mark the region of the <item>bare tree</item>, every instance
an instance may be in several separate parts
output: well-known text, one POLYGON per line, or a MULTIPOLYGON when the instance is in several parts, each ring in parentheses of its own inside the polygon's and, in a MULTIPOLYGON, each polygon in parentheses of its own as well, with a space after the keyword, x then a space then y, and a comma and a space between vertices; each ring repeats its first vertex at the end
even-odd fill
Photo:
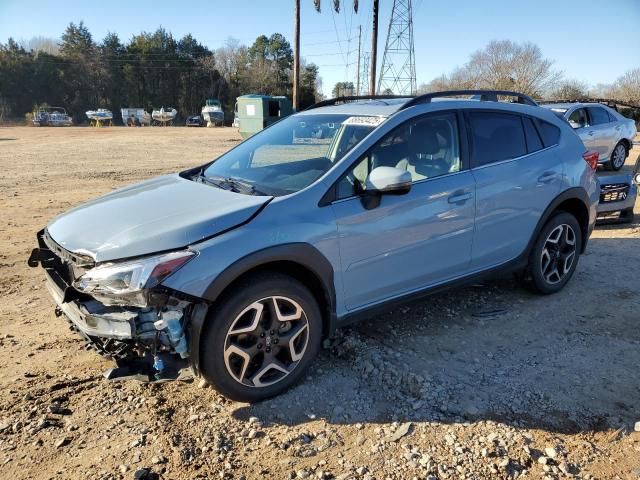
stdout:
POLYGON ((27 51, 32 51, 35 53, 43 52, 52 55, 57 55, 60 51, 59 40, 42 36, 35 36, 28 40, 22 40, 18 43, 27 51))
POLYGON ((527 42, 521 44, 507 40, 490 42, 485 48, 472 54, 470 60, 466 65, 469 79, 482 88, 515 90, 532 96, 541 97, 546 93, 562 78, 562 74, 552 69, 553 61, 543 57, 541 50, 537 45, 527 42))
POLYGON ((513 90, 539 98, 545 96, 562 77, 562 73, 554 70, 552 61, 543 57, 542 53, 537 45, 527 42, 521 44, 507 40, 490 42, 486 47, 473 53, 466 64, 447 75, 443 75, 420 87, 421 91, 478 88, 513 90))
POLYGON ((636 68, 626 72, 615 81, 612 88, 612 95, 615 99, 635 104, 640 105, 640 68, 636 68))
POLYGON ((586 98, 589 96, 589 91, 588 87, 585 83, 575 79, 564 79, 552 89, 550 97, 558 100, 562 99, 571 101, 586 98))

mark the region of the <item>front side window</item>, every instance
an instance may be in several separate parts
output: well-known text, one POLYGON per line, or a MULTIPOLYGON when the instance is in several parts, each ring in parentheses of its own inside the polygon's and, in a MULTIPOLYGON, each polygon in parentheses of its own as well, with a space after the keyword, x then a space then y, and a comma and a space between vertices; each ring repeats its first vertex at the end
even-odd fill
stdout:
POLYGON ((527 147, 522 122, 520 116, 501 112, 471 111, 468 116, 472 142, 472 156, 476 167, 515 158, 527 154, 527 147))
POLYGON ((610 122, 608 113, 604 109, 600 107, 589 107, 589 112, 591 120, 591 125, 596 125, 605 124, 610 122))
POLYGON ((344 114, 310 114, 287 117, 243 142, 235 148, 221 156, 205 169, 200 178, 212 185, 245 193, 261 194, 279 196, 296 192, 311 184, 326 172, 385 119, 375 117, 355 117, 344 114), (366 120, 356 121, 361 118, 366 120))
POLYGON ((575 129, 584 127, 588 126, 588 120, 585 108, 579 108, 571 113, 568 119, 569 124, 575 129))
POLYGON ((384 136, 338 181, 336 195, 337 199, 350 197, 363 193, 366 177, 375 167, 386 166, 398 168, 409 172, 414 182, 436 177, 460 171, 462 167, 460 153, 457 121, 455 113, 442 113, 413 119, 399 126, 384 136))

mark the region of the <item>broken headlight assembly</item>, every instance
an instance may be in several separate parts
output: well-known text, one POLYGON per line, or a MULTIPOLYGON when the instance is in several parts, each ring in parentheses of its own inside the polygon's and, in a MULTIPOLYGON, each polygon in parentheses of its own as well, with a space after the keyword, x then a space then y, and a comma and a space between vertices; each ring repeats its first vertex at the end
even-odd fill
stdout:
POLYGON ((127 261, 106 263, 89 270, 74 282, 73 286, 77 290, 90 295, 98 301, 106 305, 133 306, 144 307, 148 305, 148 291, 157 285, 170 275, 174 273, 190 260, 196 256, 196 252, 189 250, 184 250, 127 261))

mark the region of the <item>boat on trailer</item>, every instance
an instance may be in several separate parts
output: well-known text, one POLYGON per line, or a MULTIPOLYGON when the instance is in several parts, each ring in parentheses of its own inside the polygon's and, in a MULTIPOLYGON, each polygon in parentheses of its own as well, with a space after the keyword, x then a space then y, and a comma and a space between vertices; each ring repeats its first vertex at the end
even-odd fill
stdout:
POLYGON ((91 125, 99 127, 105 125, 105 124, 112 125, 113 114, 110 110, 106 109, 99 109, 95 110, 90 110, 85 112, 90 121, 91 125))
POLYGON ((66 111, 63 107, 40 107, 33 115, 33 124, 36 126, 70 126, 73 124, 71 116, 66 111))
POLYGON ((151 115, 142 108, 134 107, 130 108, 121 108, 122 122, 127 126, 149 126, 152 120, 151 115))
POLYGON ((201 111, 202 116, 205 122, 207 122, 207 127, 220 126, 224 126, 224 112, 220 101, 216 99, 207 99, 201 111))
POLYGON ((163 106, 161 109, 154 109, 152 112, 152 119, 159 124, 164 125, 171 124, 177 115, 177 110, 171 108, 165 110, 163 106))

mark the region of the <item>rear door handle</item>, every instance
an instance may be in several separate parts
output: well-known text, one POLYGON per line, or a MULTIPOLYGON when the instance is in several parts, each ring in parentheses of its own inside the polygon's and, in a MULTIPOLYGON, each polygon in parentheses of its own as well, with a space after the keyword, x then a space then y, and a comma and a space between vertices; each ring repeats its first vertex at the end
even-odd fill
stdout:
POLYGON ((589 131, 588 134, 589 136, 593 136, 594 135, 594 131, 589 131))
POLYGON ((457 192, 452 195, 448 197, 448 203, 453 204, 461 204, 467 201, 472 198, 472 193, 470 192, 457 192))
POLYGON ((543 173, 539 178, 538 176, 538 182, 541 183, 549 183, 554 180, 557 176, 557 172, 552 171, 548 171, 543 173))

